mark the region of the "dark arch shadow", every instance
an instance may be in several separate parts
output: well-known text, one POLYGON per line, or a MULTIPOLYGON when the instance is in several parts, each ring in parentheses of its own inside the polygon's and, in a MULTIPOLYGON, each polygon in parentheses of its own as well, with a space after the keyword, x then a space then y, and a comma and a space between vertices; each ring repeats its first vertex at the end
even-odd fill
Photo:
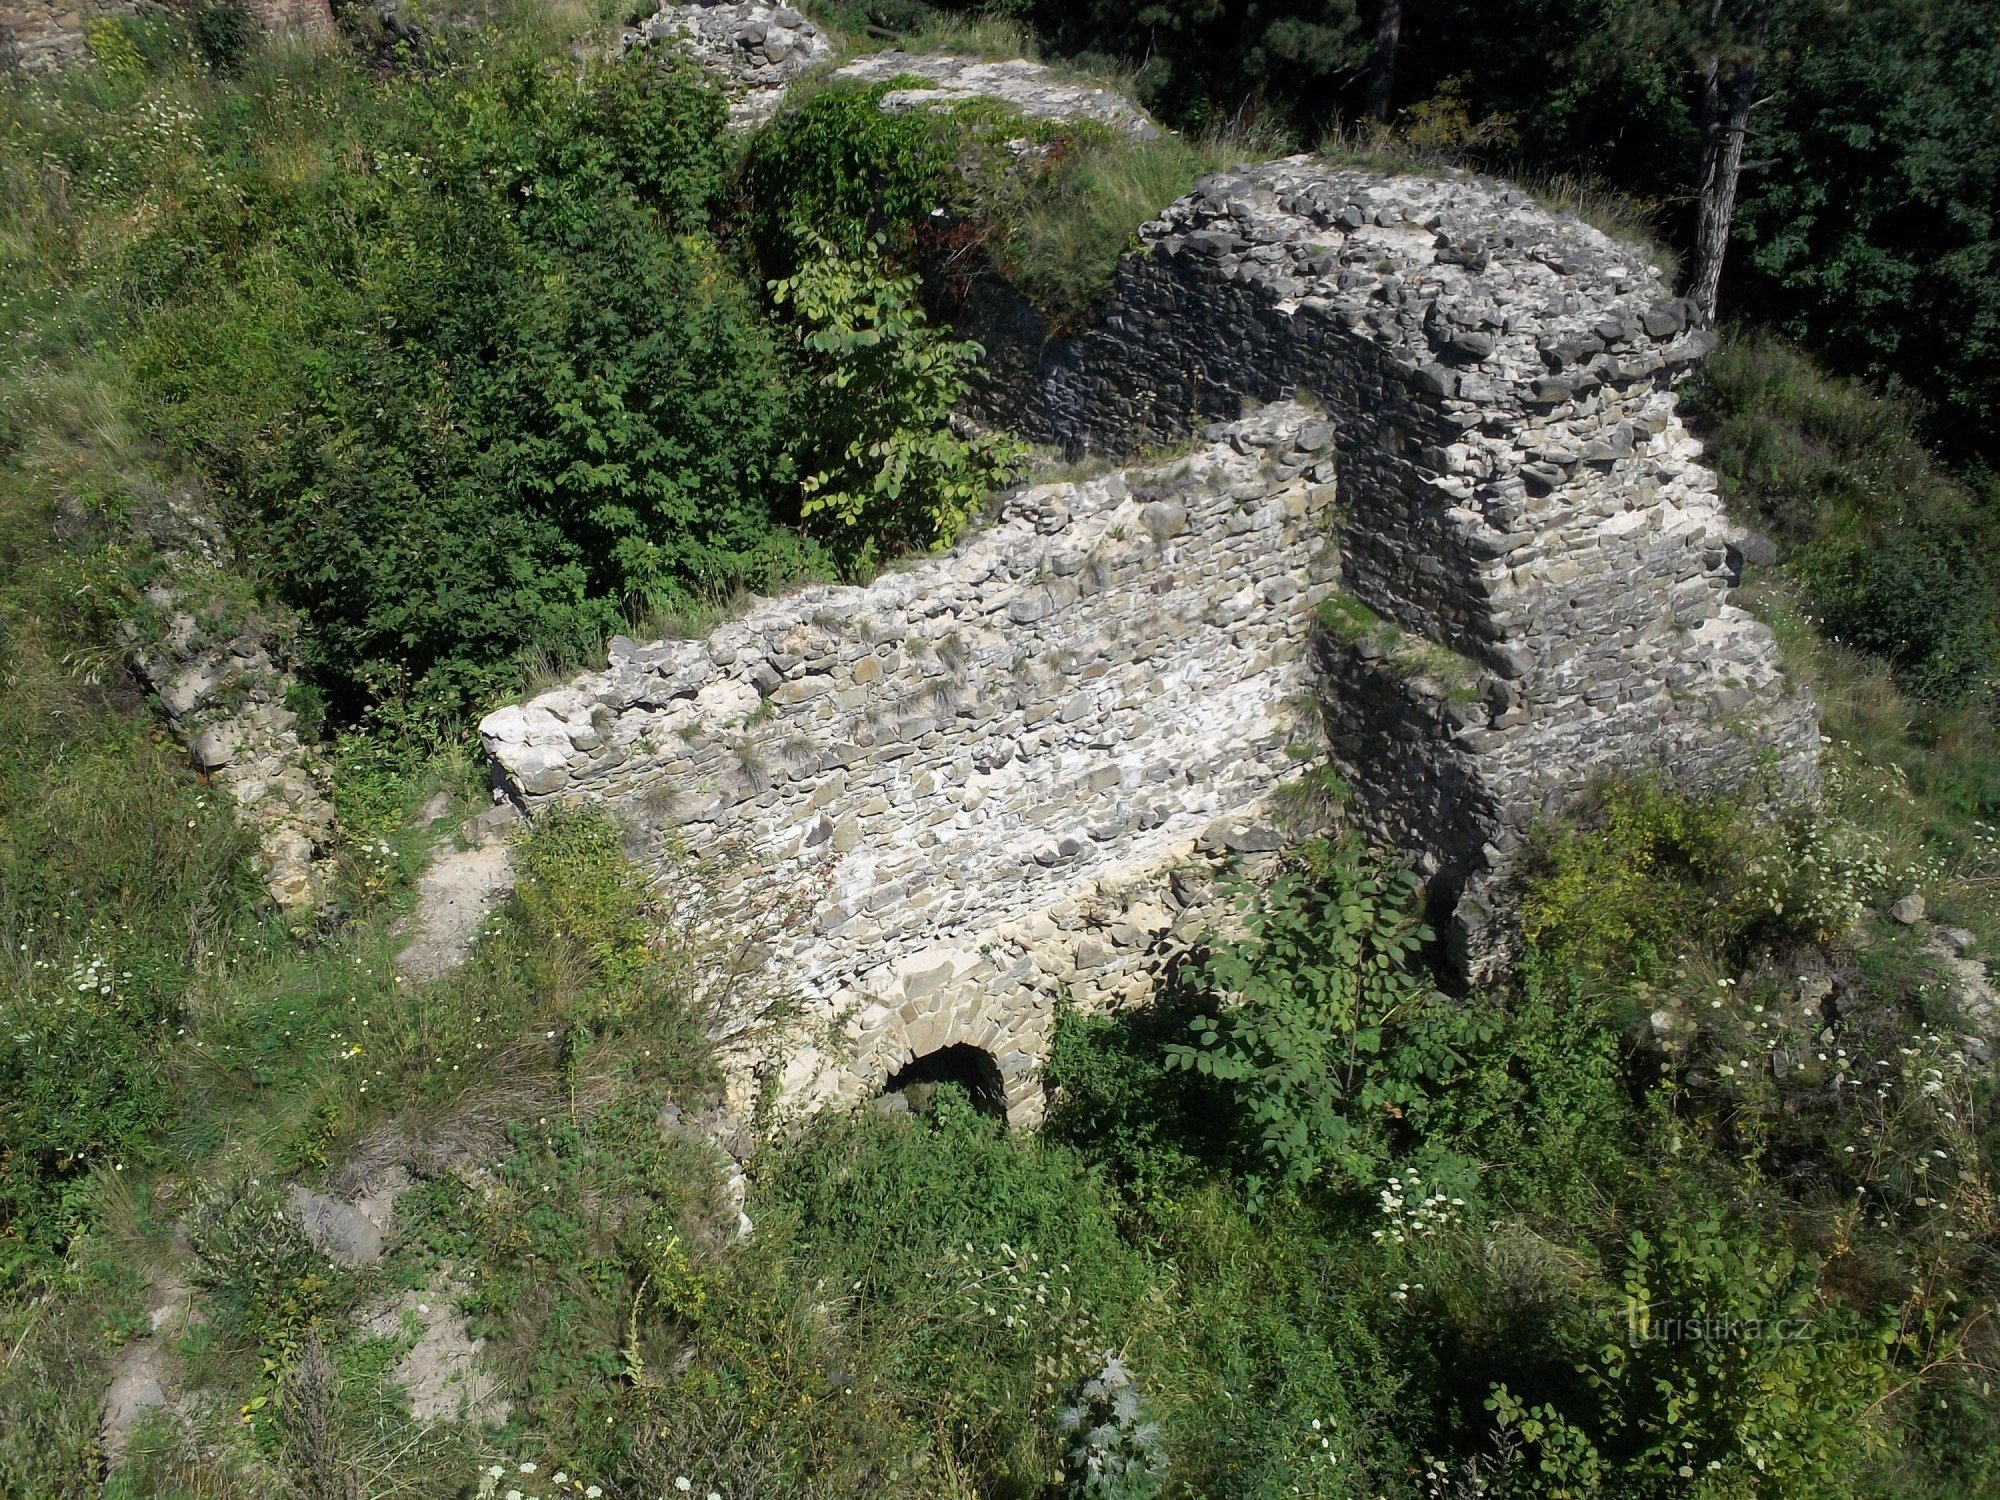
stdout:
POLYGON ((978 1047, 963 1043, 950 1045, 911 1060, 890 1077, 883 1089, 884 1095, 901 1094, 914 1110, 926 1110, 938 1085, 950 1083, 962 1089, 979 1112, 1000 1120, 1006 1117, 1005 1085, 998 1065, 990 1053, 978 1047))

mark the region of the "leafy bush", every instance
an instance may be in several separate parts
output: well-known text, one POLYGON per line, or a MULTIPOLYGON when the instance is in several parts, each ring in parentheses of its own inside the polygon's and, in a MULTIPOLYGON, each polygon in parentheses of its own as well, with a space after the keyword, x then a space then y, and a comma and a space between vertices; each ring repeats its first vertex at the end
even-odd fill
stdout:
POLYGON ((555 809, 538 818, 532 835, 520 845, 514 900, 529 942, 546 947, 561 946, 581 951, 599 972, 614 979, 628 977, 649 960, 652 932, 645 918, 646 890, 644 879, 627 858, 617 826, 599 812, 555 809))
POLYGON ((980 1114, 955 1086, 944 1086, 929 1118, 816 1120, 800 1141, 760 1166, 758 1200, 791 1225, 799 1274, 845 1290, 843 1320, 884 1392, 910 1414, 938 1413, 964 1453, 989 1474, 1039 1479, 1059 1466, 1054 1416, 1060 1401, 1102 1361, 1107 1329, 1124 1315, 1148 1283, 1144 1262, 1120 1238, 1106 1196, 1073 1152, 1056 1144, 1011 1140, 998 1123, 980 1114))
POLYGON ((1638 1233, 1630 1242, 1625 1279, 1625 1326, 1606 1339, 1586 1372, 1597 1406, 1590 1417, 1575 1422, 1548 1404, 1531 1408, 1501 1384, 1489 1402, 1502 1431, 1519 1431, 1534 1467, 1510 1493, 1555 1497, 1645 1496, 1689 1493, 1770 1497, 1841 1494, 1879 1432, 1868 1422, 1888 1389, 1890 1328, 1871 1332, 1851 1310, 1818 1292, 1816 1266, 1800 1262, 1791 1251, 1726 1231, 1718 1220, 1668 1224, 1657 1243, 1638 1233))
POLYGON ((217 1294, 252 1341, 286 1356, 297 1351, 311 1332, 344 1306, 349 1294, 343 1276, 313 1248, 276 1187, 250 1182, 224 1184, 207 1193, 188 1218, 188 1239, 196 1257, 196 1283, 217 1294))
POLYGON ((877 548, 946 547, 957 537, 983 499, 1006 480, 1022 453, 1021 445, 999 434, 955 427, 952 412, 968 393, 967 373, 983 352, 976 343, 953 341, 930 325, 917 301, 917 277, 890 273, 882 263, 879 235, 856 260, 846 259, 828 239, 794 276, 772 283, 774 300, 795 312, 805 368, 819 398, 806 447, 801 515, 809 524, 819 516, 849 557, 866 561, 877 548))
POLYGON ((910 260, 921 235, 960 200, 964 189, 953 159, 951 124, 925 111, 887 113, 877 106, 891 83, 861 89, 829 87, 783 113, 752 140, 743 172, 753 238, 768 274, 780 279, 793 275, 804 261, 825 257, 824 244, 843 257, 863 257, 877 235, 890 237, 889 250, 899 259, 910 260))
POLYGON ((140 243, 135 265, 211 264, 240 235, 269 248, 230 264, 218 298, 182 289, 182 272, 146 273, 158 289, 137 365, 160 433, 213 476, 279 592, 308 616, 307 665, 335 687, 342 714, 394 693, 464 713, 509 684, 515 655, 533 645, 575 658, 640 606, 685 604, 804 568, 809 554, 773 523, 789 472, 786 374, 757 306, 703 227, 722 183, 722 103, 700 76, 627 62, 571 73, 523 59, 464 89, 409 94, 368 120, 361 161, 338 160, 304 186, 271 182, 254 216, 140 243))
POLYGON ((1076 1404, 1062 1412, 1062 1426, 1076 1438, 1065 1454, 1065 1493, 1080 1500, 1150 1500, 1161 1492, 1169 1464, 1157 1425, 1149 1419, 1144 1398, 1121 1359, 1109 1353, 1100 1371, 1083 1383, 1076 1404))
POLYGON ((260 28, 246 0, 198 0, 189 10, 189 29, 197 54, 212 68, 224 73, 232 73, 240 69, 259 38, 260 28))
POLYGON ((1299 1186, 1326 1171, 1350 1181, 1368 1181, 1380 1163, 1384 1143, 1377 1122, 1395 1114, 1422 1114, 1429 1085, 1452 1064, 1448 1021, 1433 1010, 1411 958, 1431 935, 1414 912, 1420 882, 1407 870, 1384 869, 1357 841, 1307 845, 1304 870, 1283 875, 1243 903, 1247 938, 1213 952, 1195 981, 1221 1008, 1189 1023, 1198 1041, 1168 1048, 1167 1064, 1233 1085, 1267 1168, 1249 1176, 1253 1199, 1270 1186, 1299 1186))
POLYGON ((1644 780, 1603 786, 1575 825, 1549 830, 1522 867, 1521 921, 1525 937, 1547 962, 1588 975, 1653 978, 1692 950, 1739 962, 1756 943, 1837 933, 1853 921, 1862 875, 1846 863, 1809 816, 1776 823, 1732 798, 1691 799, 1644 780))
POLYGON ((1810 546, 1798 557, 1797 566, 1830 638, 1881 657, 1891 665, 1906 690, 1921 698, 1944 703, 1992 695, 2000 682, 2000 597, 1981 560, 1961 538, 1926 520, 1872 537, 1841 537, 1810 546))
POLYGON ((73 1194, 93 1168, 138 1169, 157 1133, 176 1115, 176 1104, 163 1063, 161 1027, 170 1017, 155 1014, 130 992, 130 974, 121 975, 99 955, 73 964, 65 974, 0 1002, 0 1231, 0 1283, 38 1256, 60 1248, 83 1215, 73 1194))

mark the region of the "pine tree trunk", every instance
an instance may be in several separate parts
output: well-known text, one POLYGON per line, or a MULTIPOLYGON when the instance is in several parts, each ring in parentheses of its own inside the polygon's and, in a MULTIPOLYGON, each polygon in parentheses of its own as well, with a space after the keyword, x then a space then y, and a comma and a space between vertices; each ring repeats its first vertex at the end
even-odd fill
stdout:
POLYGON ((1390 116, 1404 0, 1380 0, 1375 35, 1367 65, 1367 81, 1364 108, 1369 118, 1386 123, 1390 116))

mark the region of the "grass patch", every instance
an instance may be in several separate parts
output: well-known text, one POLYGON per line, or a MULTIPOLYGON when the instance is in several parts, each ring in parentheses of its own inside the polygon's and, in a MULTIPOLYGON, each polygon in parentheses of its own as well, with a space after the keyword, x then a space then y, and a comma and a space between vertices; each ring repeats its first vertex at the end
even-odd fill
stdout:
POLYGON ((1318 624, 1348 645, 1368 644, 1369 648, 1405 676, 1434 683, 1438 692, 1458 703, 1477 700, 1482 670, 1470 659, 1386 620, 1348 592, 1336 589, 1320 602, 1317 613, 1318 624))
POLYGON ((1797 349, 1765 333, 1735 334, 1709 363, 1692 393, 1691 412, 1735 514, 1771 532, 1817 628, 1828 636, 1887 662, 1906 694, 1940 704, 1993 705, 2000 696, 2000 584, 1993 571, 2000 535, 2000 503, 1990 474, 1956 474, 1938 465, 1918 439, 1915 404, 1826 373, 1797 349))

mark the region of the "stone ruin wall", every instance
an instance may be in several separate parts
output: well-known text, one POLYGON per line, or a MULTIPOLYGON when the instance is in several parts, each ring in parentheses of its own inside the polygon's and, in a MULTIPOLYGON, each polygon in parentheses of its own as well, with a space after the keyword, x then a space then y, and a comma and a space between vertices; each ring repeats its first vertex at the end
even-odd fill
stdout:
POLYGON ((1404 633, 1451 654, 1445 671, 1426 674, 1383 648, 1395 631, 1318 632, 1314 645, 1332 760, 1357 791, 1356 812, 1378 837, 1417 855, 1453 916, 1460 961, 1476 973, 1505 948, 1488 930, 1488 888, 1529 826, 1606 772, 1654 769, 1697 789, 1767 782, 1794 797, 1816 785, 1817 714, 1808 694, 1783 680, 1769 631, 1727 600, 1741 569, 1713 478, 1676 414, 1672 384, 1714 346, 1642 253, 1487 181, 1384 176, 1297 157, 1210 179, 1143 229, 1098 326, 1071 340, 1022 340, 1019 321, 994 329, 996 401, 1033 433, 1073 451, 1124 453, 1257 403, 1310 392, 1338 432, 1341 586, 1404 633))
MULTIPOLYGON (((1136 1004, 1168 965, 1229 915, 1217 875, 1254 869, 1278 848, 1298 759, 1321 753, 1351 786, 1358 825, 1419 863, 1464 972, 1477 978, 1506 951, 1493 895, 1525 833, 1605 774, 1657 768, 1683 785, 1809 792, 1816 781, 1817 711, 1781 677, 1770 633, 1728 601, 1741 562, 1711 476, 1675 413, 1672 385, 1713 346, 1643 253, 1472 177, 1391 177, 1297 157, 1210 178, 1143 228, 1092 328, 1052 338, 1017 297, 976 302, 968 322, 987 347, 985 415, 1081 455, 1128 457, 1202 433, 1193 456, 1013 494, 991 526, 866 588, 813 588, 757 607, 698 642, 614 643, 610 668, 484 720, 484 740, 509 791, 531 810, 563 800, 608 806, 653 872, 754 944, 777 993, 804 1002, 780 1032, 761 1003, 737 1002, 723 1024, 740 1107, 759 1089, 801 1108, 877 1092, 908 1062, 953 1046, 977 1047, 997 1063, 1009 1119, 1033 1123, 1055 1004, 1136 1004)), ((741 4, 665 8, 627 42, 673 41, 724 76, 748 125, 832 48, 793 11, 741 4)), ((967 60, 890 57, 846 66, 858 80, 920 71, 931 87, 885 107, 938 107, 970 91, 1002 95, 1025 111, 1077 109, 1060 81, 1024 63, 989 81, 967 60)))
POLYGON ((707 884, 711 919, 767 946, 775 971, 804 998, 804 1014, 774 1035, 746 1008, 728 1045, 740 1108, 764 1085, 797 1107, 869 1096, 911 1060, 957 1044, 980 1048, 998 1064, 1010 1121, 1034 1124, 1044 1104, 1039 1075, 1059 995, 1098 1008, 1143 1000, 1164 964, 1227 914, 1214 873, 1279 847, 1271 792, 1297 771, 1296 741, 1312 735, 1308 629, 1337 565, 1327 537, 1334 431, 1311 411, 1284 403, 1227 427, 1190 457, 1081 482, 1040 485, 1008 497, 997 519, 949 553, 889 572, 867 587, 812 587, 758 606, 699 641, 614 642, 610 669, 489 716, 480 727, 490 754, 531 812, 556 801, 601 804, 622 821, 643 864, 667 882, 707 884), (783 929, 771 914, 796 896, 810 906, 797 928, 783 929))
POLYGON ((998 1060, 1010 1119, 1032 1123, 1043 1106, 1038 1074, 1058 997, 1101 1008, 1142 1000, 1164 966, 1226 913, 1214 875, 1278 847, 1276 791, 1320 745, 1354 792, 1351 814, 1370 834, 1416 858, 1473 976, 1505 951, 1490 892, 1527 829, 1608 772, 1658 768, 1687 785, 1813 785, 1818 729, 1812 701, 1781 678, 1770 633, 1729 603, 1732 531, 1675 411, 1671 383, 1710 347, 1641 255, 1498 187, 1338 170, 1299 157, 1208 182, 1145 228, 1100 325, 1074 340, 994 345, 996 382, 1032 431, 1073 451, 1125 454, 1219 417, 1194 457, 1016 494, 988 530, 862 589, 814 588, 759 607, 700 642, 616 646, 612 669, 486 719, 487 748, 522 802, 585 799, 613 808, 657 872, 727 886, 719 912, 753 928, 781 892, 809 900, 806 929, 770 934, 771 972, 805 997, 804 1026, 781 1038, 736 1017, 739 1100, 759 1085, 802 1107, 876 1092, 911 1059, 964 1043, 998 1060), (1325 602, 1346 628, 1317 624, 1325 602))
MULTIPOLYGON (((99 19, 137 13, 147 8, 146 0, 0 0, 0 64, 36 71, 54 67, 87 52, 89 24, 99 19)), ((247 0, 247 8, 267 33, 326 41, 336 36, 329 0, 247 0)))

